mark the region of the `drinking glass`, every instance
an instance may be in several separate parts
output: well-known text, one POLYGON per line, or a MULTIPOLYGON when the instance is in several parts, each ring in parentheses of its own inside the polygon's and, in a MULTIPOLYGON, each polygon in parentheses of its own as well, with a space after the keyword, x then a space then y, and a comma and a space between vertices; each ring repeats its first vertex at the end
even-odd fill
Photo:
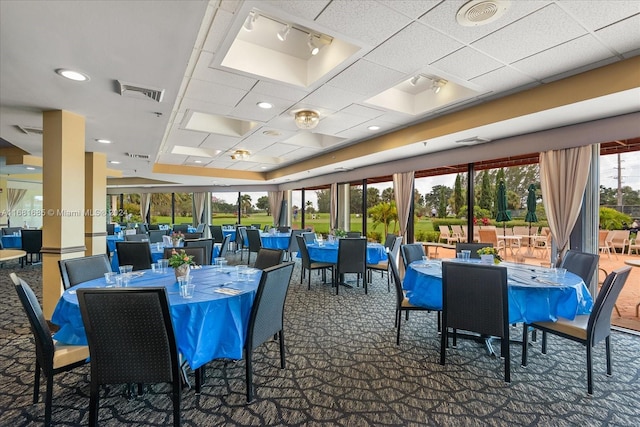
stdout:
POLYGON ((119 266, 119 270, 121 274, 128 273, 132 272, 133 266, 131 265, 121 265, 123 266, 119 266))
POLYGON ((237 265, 236 268, 237 281, 238 281, 242 282, 247 281, 247 274, 249 267, 246 265, 237 265))
POLYGON ((464 250, 460 251, 462 252, 464 260, 466 261, 470 260, 470 256, 471 252, 470 250, 464 250))
POLYGON ((115 287, 123 287, 124 283, 124 276, 123 274, 119 274, 115 276, 115 287))
POLYGON ((422 255, 422 260, 424 264, 427 264, 429 259, 428 256, 424 255, 423 257, 422 255))
POLYGON ((158 272, 162 273, 166 273, 166 271, 168 267, 168 259, 162 259, 158 260, 158 264, 160 271, 158 272))
POLYGON ((117 273, 113 272, 109 272, 104 274, 106 284, 113 284, 117 281, 116 280, 117 273))

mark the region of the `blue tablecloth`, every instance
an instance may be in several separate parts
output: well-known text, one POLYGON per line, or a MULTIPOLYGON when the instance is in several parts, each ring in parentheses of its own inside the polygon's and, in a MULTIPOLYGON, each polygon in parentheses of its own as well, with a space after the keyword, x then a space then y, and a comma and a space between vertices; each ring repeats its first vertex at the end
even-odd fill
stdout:
POLYGON ((21 240, 21 236, 11 235, 2 235, 1 238, 3 248, 8 249, 20 249, 22 246, 21 240))
POLYGON ((289 246, 291 233, 278 233, 272 234, 263 232, 261 235, 262 246, 266 248, 275 249, 287 250, 289 246))
MULTIPOLYGON (((223 270, 209 267, 190 271, 196 288, 193 299, 185 299, 180 297, 173 269, 164 274, 159 274, 146 270, 142 276, 132 279, 129 287, 163 286, 167 288, 170 307, 178 348, 189 364, 191 368, 195 369, 216 358, 241 359, 250 313, 261 274, 260 270, 255 270, 250 282, 235 282, 235 268, 229 267, 223 270), (237 295, 231 295, 217 292, 221 289, 229 289, 237 295)), ((76 345, 87 345, 86 336, 75 292, 78 288, 89 287, 106 287, 105 280, 101 278, 75 286, 65 292, 57 303, 51 321, 60 327, 54 338, 60 342, 76 345)))
POLYGON ((117 235, 109 235, 106 237, 107 245, 109 252, 114 252, 116 249, 115 241, 124 241, 124 238, 117 235))
MULTIPOLYGON (((558 317, 573 319, 579 314, 589 314, 593 305, 593 300, 586 286, 579 276, 568 272, 563 279, 552 279, 559 284, 548 284, 535 281, 532 277, 542 276, 546 272, 542 268, 523 264, 501 263, 508 269, 509 281, 509 323, 545 321, 556 321, 558 317), (525 283, 521 278, 526 276, 530 279, 525 283), (519 281, 514 280, 517 275, 519 281)), ((407 292, 407 296, 412 304, 437 310, 442 310, 442 273, 440 261, 430 261, 426 264, 421 261, 416 261, 408 267, 403 283, 403 287, 407 292)), ((473 286, 473 278, 469 278, 469 286, 473 286)))
MULTIPOLYGON (((314 261, 320 262, 337 263, 338 253, 338 242, 332 243, 327 242, 322 246, 320 246, 316 243, 308 243, 307 246, 310 258, 314 261)), ((367 243, 367 257, 366 262, 369 264, 376 264, 387 259, 386 251, 384 246, 378 243, 367 243)), ((299 252, 297 257, 300 257, 299 252)))

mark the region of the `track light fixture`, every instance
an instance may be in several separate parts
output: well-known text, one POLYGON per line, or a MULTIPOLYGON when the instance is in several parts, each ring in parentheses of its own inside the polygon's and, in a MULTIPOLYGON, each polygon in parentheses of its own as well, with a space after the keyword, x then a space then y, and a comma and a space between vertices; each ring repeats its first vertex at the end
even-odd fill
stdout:
POLYGON ((291 30, 291 25, 287 24, 285 24, 282 28, 277 34, 277 38, 281 41, 285 41, 288 35, 291 30))
POLYGON ((308 40, 307 45, 310 51, 311 55, 315 55, 314 56, 318 54, 320 50, 320 48, 316 43, 314 39, 314 36, 310 34, 308 40))
POLYGON ((243 25, 244 30, 250 32, 253 30, 254 24, 257 18, 257 16, 254 12, 250 12, 250 13, 245 20, 244 24, 243 25))
POLYGON ((440 92, 441 88, 447 84, 447 81, 442 79, 433 79, 431 87, 431 90, 436 94, 440 92))
POLYGON ((419 75, 415 75, 417 76, 412 77, 409 82, 411 85, 412 86, 416 86, 421 76, 419 75))

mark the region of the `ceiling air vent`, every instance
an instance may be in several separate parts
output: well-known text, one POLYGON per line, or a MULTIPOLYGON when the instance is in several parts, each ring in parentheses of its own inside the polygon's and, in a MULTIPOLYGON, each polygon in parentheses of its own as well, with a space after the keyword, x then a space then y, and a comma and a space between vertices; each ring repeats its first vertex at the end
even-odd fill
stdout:
POLYGON ((149 155, 145 154, 126 153, 127 156, 131 158, 138 159, 148 160, 150 157, 149 155))
POLYGON ((17 128, 24 133, 28 135, 42 135, 43 133, 43 129, 41 128, 34 127, 30 126, 27 126, 17 125, 17 128))
POLYGON ((510 5, 510 0, 472 0, 462 6, 458 11, 456 15, 457 23, 463 26, 476 26, 485 25, 495 21, 505 14, 510 5))
POLYGON ((478 137, 470 137, 472 138, 468 138, 460 140, 454 141, 457 143, 463 145, 473 145, 485 143, 492 141, 489 139, 478 137))
POLYGON ((164 93, 164 89, 161 89, 149 87, 145 87, 141 85, 117 81, 119 87, 120 95, 130 97, 141 99, 150 99, 161 103, 164 93))

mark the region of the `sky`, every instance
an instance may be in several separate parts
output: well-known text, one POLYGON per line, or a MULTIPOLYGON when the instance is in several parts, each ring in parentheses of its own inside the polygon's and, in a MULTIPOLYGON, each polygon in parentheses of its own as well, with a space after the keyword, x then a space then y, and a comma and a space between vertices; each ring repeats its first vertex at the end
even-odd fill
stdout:
MULTIPOLYGON (((633 152, 620 154, 622 174, 622 185, 632 187, 635 191, 640 190, 640 152, 633 152)), ((617 188, 617 155, 600 156, 600 179, 601 185, 610 188, 617 188)), ((422 195, 431 192, 432 186, 441 185, 453 187, 455 180, 455 174, 418 179, 415 186, 422 195)), ((237 193, 214 193, 215 196, 223 199, 230 203, 235 203, 237 200, 237 193)), ((306 200, 311 200, 315 209, 317 207, 317 200, 315 191, 307 191, 305 194, 306 200)), ((294 191, 293 196, 292 205, 301 206, 301 191, 294 191)), ((381 192, 388 187, 392 187, 392 183, 371 184, 368 186, 378 188, 381 192)), ((251 195, 254 206, 259 197, 266 195, 266 192, 246 193, 251 195)))

